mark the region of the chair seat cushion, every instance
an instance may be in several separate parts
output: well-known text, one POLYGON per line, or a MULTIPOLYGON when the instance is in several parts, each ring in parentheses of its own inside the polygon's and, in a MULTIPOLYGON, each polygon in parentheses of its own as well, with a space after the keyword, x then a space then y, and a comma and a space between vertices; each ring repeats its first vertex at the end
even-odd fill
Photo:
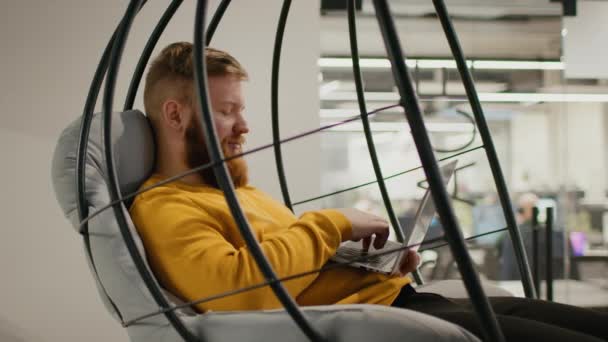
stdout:
MULTIPOLYGON (((444 342, 451 341, 479 341, 476 337, 461 327, 428 315, 408 310, 376 305, 332 305, 326 306, 303 307, 302 309, 309 320, 327 340, 351 342, 390 341, 444 342)), ((209 341, 294 341, 309 341, 284 310, 267 310, 269 311, 212 313, 186 318, 187 325, 198 335, 209 341)), ((144 327, 140 330, 130 329, 131 341, 183 341, 172 329, 151 329, 144 327)))

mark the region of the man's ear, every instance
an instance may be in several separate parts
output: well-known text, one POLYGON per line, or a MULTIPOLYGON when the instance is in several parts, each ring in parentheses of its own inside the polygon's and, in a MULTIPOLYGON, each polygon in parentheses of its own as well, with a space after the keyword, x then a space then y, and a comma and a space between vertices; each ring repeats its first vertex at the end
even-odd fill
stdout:
POLYGON ((163 103, 162 108, 162 116, 161 120, 163 121, 164 125, 171 129, 176 131, 180 131, 185 130, 187 123, 188 118, 186 117, 185 108, 184 106, 175 100, 169 99, 163 103))

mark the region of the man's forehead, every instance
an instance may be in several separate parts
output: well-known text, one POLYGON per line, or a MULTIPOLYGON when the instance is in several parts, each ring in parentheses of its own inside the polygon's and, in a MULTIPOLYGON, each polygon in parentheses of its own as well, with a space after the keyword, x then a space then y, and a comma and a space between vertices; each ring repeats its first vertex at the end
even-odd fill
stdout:
POLYGON ((209 77, 209 83, 210 95, 211 95, 216 105, 229 106, 234 106, 238 108, 244 107, 244 101, 242 81, 238 79, 230 77, 209 77))
POLYGON ((241 85, 244 82, 239 78, 232 75, 226 75, 222 76, 212 76, 208 78, 210 87, 218 88, 222 89, 231 88, 242 88, 241 85))

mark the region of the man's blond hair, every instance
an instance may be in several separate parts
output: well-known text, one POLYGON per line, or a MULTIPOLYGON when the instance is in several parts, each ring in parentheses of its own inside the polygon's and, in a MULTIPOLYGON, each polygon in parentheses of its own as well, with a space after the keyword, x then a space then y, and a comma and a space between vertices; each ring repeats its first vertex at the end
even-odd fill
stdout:
MULTIPOLYGON (((195 100, 194 81, 193 44, 186 42, 177 42, 166 46, 152 62, 146 77, 144 92, 144 104, 145 110, 154 125, 160 115, 162 105, 167 99, 172 97, 186 105, 192 106, 195 100)), ((204 50, 206 69, 208 77, 233 75, 245 81, 248 77, 247 72, 235 58, 226 52, 208 47, 204 50)))

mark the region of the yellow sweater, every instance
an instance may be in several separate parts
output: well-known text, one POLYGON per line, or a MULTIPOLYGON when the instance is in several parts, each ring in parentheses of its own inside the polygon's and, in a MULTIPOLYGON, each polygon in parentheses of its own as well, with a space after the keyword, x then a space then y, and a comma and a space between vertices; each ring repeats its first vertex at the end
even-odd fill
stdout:
MULTIPOLYGON (((132 217, 146 248, 149 263, 160 282, 167 290, 187 301, 194 300, 264 282, 264 277, 242 238, 221 191, 208 186, 194 186, 181 182, 176 182, 153 189, 137 196, 130 210, 132 217)), ((340 212, 333 210, 323 210, 305 213, 299 219, 283 205, 257 189, 247 186, 236 190, 239 201, 263 251, 278 277, 284 277, 322 267, 335 252, 340 243, 350 238, 352 229, 349 221, 340 212)), ((343 267, 284 282, 284 286, 300 305, 314 305, 363 303, 391 305, 402 287, 411 281, 406 277, 390 277, 349 267, 343 267)), ((265 287, 237 295, 199 304, 196 308, 202 312, 209 310, 254 310, 280 308, 280 304, 269 287, 265 287)), ((144 187, 158 182, 161 178, 156 175, 145 181, 144 187)))

